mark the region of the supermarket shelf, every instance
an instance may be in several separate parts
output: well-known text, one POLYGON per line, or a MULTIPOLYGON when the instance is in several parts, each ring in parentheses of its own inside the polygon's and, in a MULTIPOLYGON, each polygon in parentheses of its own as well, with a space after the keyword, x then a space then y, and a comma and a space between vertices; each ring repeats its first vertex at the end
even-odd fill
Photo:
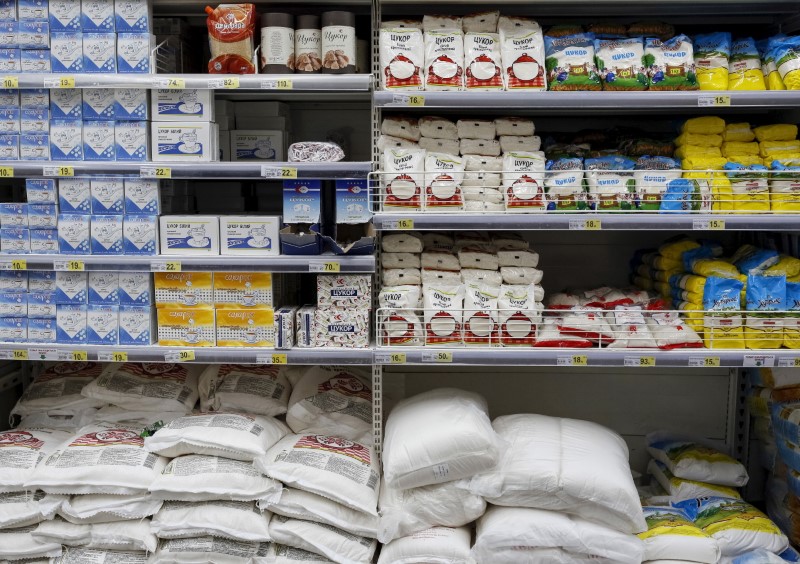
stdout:
POLYGON ((338 256, 330 254, 311 256, 282 256, 264 257, 238 256, 194 256, 172 255, 142 256, 119 255, 115 256, 87 255, 58 255, 46 254, 8 255, 0 254, 0 269, 14 269, 13 261, 25 260, 27 270, 58 270, 81 269, 91 271, 185 271, 197 272, 218 271, 266 271, 276 273, 292 273, 325 272, 328 264, 328 272, 335 272, 337 267, 341 273, 371 273, 375 271, 375 257, 371 255, 359 256, 338 256))
POLYGON ((23 177, 96 176, 130 176, 146 178, 199 179, 267 179, 280 180, 284 178, 317 178, 324 179, 347 178, 365 178, 372 169, 372 163, 368 162, 298 163, 292 162, 271 162, 267 164, 232 162, 140 162, 136 163, 118 162, 74 161, 0 161, 0 169, 11 169, 10 174, 4 172, 3 177, 23 177), (68 169, 66 175, 61 169, 68 169))

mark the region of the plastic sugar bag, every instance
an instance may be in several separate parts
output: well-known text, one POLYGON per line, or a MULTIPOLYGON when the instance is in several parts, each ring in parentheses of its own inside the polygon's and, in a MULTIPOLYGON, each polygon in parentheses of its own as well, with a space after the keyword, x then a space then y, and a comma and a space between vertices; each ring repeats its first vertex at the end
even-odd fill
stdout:
POLYGON ((491 507, 478 522, 473 557, 479 562, 490 562, 498 564, 577 563, 582 564, 599 560, 623 564, 641 564, 645 547, 638 538, 583 519, 557 512, 526 508, 504 507, 491 507))
POLYGON ((697 208, 696 204, 698 188, 696 181, 685 179, 670 180, 666 185, 666 188, 661 198, 659 209, 662 213, 685 213, 697 208))
POLYGON ((286 413, 291 390, 291 386, 284 373, 286 368, 275 366, 261 366, 226 364, 212 364, 205 369, 199 378, 200 406, 203 411, 229 411, 247 413, 271 417, 286 413))
POLYGON ((685 479, 737 487, 745 486, 748 481, 748 475, 744 466, 733 458, 713 448, 708 447, 690 439, 664 432, 658 432, 647 435, 647 451, 654 458, 667 466, 670 471, 677 477, 685 479))
POLYGON ((680 315, 670 312, 664 312, 660 313, 653 313, 646 318, 648 327, 656 341, 657 346, 663 350, 671 350, 681 348, 703 348, 703 343, 700 337, 695 330, 682 322, 680 315))
POLYGON ((424 333, 420 317, 414 309, 384 309, 380 315, 379 324, 380 330, 379 337, 381 346, 419 346, 424 344, 424 333))
POLYGON ((385 252, 396 252, 419 253, 423 252, 423 246, 422 237, 418 232, 411 231, 400 233, 392 233, 382 238, 382 250, 385 252))
POLYGON ((429 285, 452 286, 459 286, 462 281, 461 274, 458 272, 426 268, 422 270, 422 276, 423 294, 424 292, 424 287, 429 285))
POLYGON ((566 335, 575 336, 602 344, 607 344, 615 340, 613 330, 607 322, 600 308, 594 307, 577 306, 565 312, 560 321, 558 327, 562 334, 566 335))
POLYGON ((382 27, 380 31, 380 51, 381 87, 385 90, 422 90, 424 86, 423 72, 425 64, 425 51, 422 31, 418 28, 388 28, 382 27))
POLYGON ((561 332, 560 328, 563 322, 562 317, 545 317, 542 321, 538 328, 537 337, 534 346, 546 348, 590 348, 596 346, 593 342, 587 339, 570 334, 561 332))
POLYGON ((656 460, 651 460, 648 464, 648 472, 667 493, 671 500, 682 501, 707 496, 721 496, 730 498, 741 499, 741 496, 735 488, 704 482, 683 479, 675 477, 664 464, 656 460))
MULTIPOLYGON (((422 236, 423 242, 423 250, 428 251, 452 251, 454 244, 454 239, 447 234, 436 232, 429 232, 431 233, 426 233, 422 236)), ((385 261, 385 254, 383 258, 385 261)))
POLYGON ((698 81, 701 90, 727 90, 729 83, 729 60, 731 53, 731 34, 727 32, 717 32, 706 34, 702 34, 694 36, 694 57, 698 81))
POLYGON ((754 128, 754 132, 758 141, 761 142, 786 141, 793 141, 797 138, 798 132, 798 126, 793 124, 787 124, 773 124, 761 126, 754 128))
POLYGON ((496 33, 481 33, 469 32, 464 35, 465 70, 465 86, 467 90, 500 90, 504 89, 500 42, 500 36, 496 33))
POLYGON ((32 472, 39 464, 73 435, 69 432, 57 430, 15 428, 0 433, 0 492, 13 492, 23 490, 25 482, 29 479, 32 472))
POLYGON ((464 86, 464 37, 461 29, 447 28, 443 29, 429 30, 424 31, 425 61, 424 69, 425 89, 430 91, 443 90, 462 90, 464 86))
MULTIPOLYGON (((419 210, 421 206, 421 197, 425 179, 424 171, 427 152, 423 149, 387 149, 383 155, 383 167, 384 173, 381 177, 384 192, 383 207, 387 209, 400 208, 407 210, 419 210)), ((401 252, 402 247, 393 252, 401 252)), ((421 247, 419 251, 404 251, 407 252, 421 252, 421 247)), ((393 248, 390 242, 389 249, 393 248)))
POLYGON ((12 411, 12 415, 18 415, 23 416, 44 411, 67 409, 77 412, 87 409, 100 407, 107 402, 82 396, 81 392, 84 387, 102 374, 112 366, 93 362, 61 362, 52 364, 45 364, 45 368, 25 390, 21 398, 12 411))
POLYGON ((501 17, 498 26, 502 58, 503 76, 507 90, 546 90, 545 63, 545 53, 544 40, 541 27, 534 21, 527 18, 517 18, 501 17))
POLYGON ((755 41, 752 37, 738 39, 732 42, 729 63, 729 77, 728 90, 766 90, 766 83, 762 69, 761 60, 755 41))
POLYGON ((384 482, 381 488, 379 505, 380 517, 378 539, 383 543, 419 532, 436 526, 459 527, 470 524, 485 513, 487 505, 482 496, 473 493, 462 487, 461 482, 449 482, 402 490, 391 487, 384 482))
POLYGON ((383 268, 420 268, 421 266, 419 254, 411 253, 384 253, 382 256, 382 264, 383 268))
POLYGON ((771 208, 774 212, 793 212, 800 211, 800 166, 786 166, 776 159, 771 165, 771 172, 769 185, 771 208))
POLYGON ((648 527, 647 531, 641 533, 637 536, 644 542, 645 550, 644 557, 645 561, 665 559, 682 560, 707 564, 716 564, 720 557, 720 550, 717 542, 693 524, 689 515, 679 508, 659 506, 643 507, 643 510, 648 527))
POLYGON ((455 29, 462 30, 462 18, 460 17, 448 15, 423 15, 422 26, 423 31, 446 30, 455 29))
POLYGON ((789 312, 785 314, 784 321, 784 340, 783 345, 788 348, 795 349, 800 348, 800 283, 787 282, 786 287, 786 308, 789 312))
POLYGON ((90 423, 122 423, 147 427, 153 427, 156 425, 162 425, 184 416, 186 412, 167 412, 137 411, 129 410, 113 405, 108 405, 98 410, 90 423))
POLYGON ((452 252, 443 250, 444 251, 423 251, 421 258, 421 264, 423 269, 429 269, 451 271, 458 272, 461 267, 459 260, 452 252))
POLYGON ((545 172, 545 161, 544 154, 540 152, 510 152, 503 155, 503 167, 502 180, 505 203, 507 211, 518 212, 544 211, 546 207, 544 188, 545 172))
POLYGON ((153 518, 151 524, 153 532, 161 539, 198 537, 208 535, 217 536, 239 541, 262 542, 271 540, 268 530, 269 514, 263 514, 256 506, 254 502, 223 500, 199 502, 167 501, 153 518))
MULTIPOLYGON (((130 521, 103 523, 88 525, 74 525, 63 522, 72 527, 88 527, 88 541, 85 545, 79 544, 88 548, 102 550, 139 551, 155 552, 157 545, 157 537, 150 531, 150 520, 130 521)), ((57 523, 57 520, 44 522, 32 535, 37 536, 48 525, 57 523)), ((51 538, 55 543, 64 538, 59 530, 55 530, 51 538)))
POLYGON ((762 70, 768 90, 786 90, 786 86, 780 73, 778 70, 775 57, 775 45, 787 37, 783 34, 779 34, 772 37, 756 41, 756 45, 762 60, 762 70))
POLYGON ((537 267, 539 263, 539 254, 533 251, 523 250, 497 250, 498 264, 500 267, 507 266, 517 266, 533 268, 537 267))
POLYGON ((584 176, 583 167, 583 158, 561 158, 556 160, 548 160, 546 166, 545 187, 548 201, 547 210, 585 210, 588 206, 583 180, 584 176))
POLYGON ((746 212, 770 211, 769 178, 768 169, 762 165, 751 165, 747 166, 732 162, 728 162, 724 167, 728 178, 731 184, 733 200, 733 209, 746 212))
POLYGON ((268 557, 273 543, 263 542, 245 542, 211 536, 200 536, 193 538, 161 540, 157 551, 150 564, 248 564, 259 557, 268 557))
POLYGON ((305 434, 328 434, 361 442, 372 443, 372 398, 371 383, 368 375, 358 368, 339 366, 314 366, 304 369, 302 376, 295 384, 289 403, 289 409, 287 413, 287 423, 293 432, 305 434))
POLYGON ((118 495, 99 494, 79 495, 69 497, 58 507, 58 514, 67 521, 77 524, 86 524, 101 523, 130 520, 140 520, 153 515, 161 508, 163 502, 148 493, 143 494, 122 496, 118 495))
POLYGON ((489 504, 516 507, 528 507, 563 512, 604 524, 613 529, 629 533, 643 532, 647 527, 641 513, 638 495, 629 470, 627 446, 620 436, 606 428, 591 422, 529 414, 520 414, 500 417, 494 420, 493 427, 500 437, 510 445, 495 468, 484 474, 473 477, 469 484, 470 491, 484 497, 489 504), (600 474, 604 476, 602 484, 595 482, 594 477, 600 474), (593 460, 591 465, 584 464, 587 458, 593 460))
POLYGON ((759 368, 758 370, 750 372, 750 376, 752 385, 775 389, 790 388, 800 386, 800 372, 791 368, 759 368))
POLYGON ((498 286, 492 286, 485 284, 464 285, 465 292, 464 303, 464 342, 473 345, 498 345, 498 297, 502 288, 498 286))
POLYGON ((367 562, 371 562, 377 546, 376 540, 358 536, 326 524, 289 518, 279 515, 274 515, 269 524, 269 532, 274 541, 322 555, 340 564, 357 564, 367 562))
POLYGON ((271 478, 281 481, 284 485, 320 495, 358 511, 377 516, 377 503, 380 484, 380 471, 373 447, 337 437, 320 435, 288 435, 255 462, 256 468, 271 478))
POLYGON ((28 428, 60 430, 70 432, 74 432, 93 421, 97 410, 92 408, 80 411, 64 410, 60 409, 34 413, 22 417, 18 425, 19 428, 28 428))
POLYGON ((387 418, 383 456, 384 478, 391 487, 405 489, 440 483, 469 477, 493 467, 499 460, 502 442, 492 428, 487 413, 486 401, 479 395, 454 389, 441 388, 400 401, 387 418))
POLYGON ((98 378, 85 386, 82 392, 84 397, 116 405, 129 410, 176 412, 181 411, 188 413, 193 409, 199 397, 197 386, 198 377, 205 365, 162 363, 126 363, 121 365, 114 364, 98 378))
POLYGON ((655 348, 656 344, 647 326, 642 310, 642 306, 616 306, 614 310, 608 314, 608 319, 613 328, 615 340, 608 347, 614 349, 625 348, 655 348))
POLYGON ((464 289, 463 285, 447 285, 435 283, 423 284, 423 292, 426 340, 426 344, 433 345, 457 344, 463 342, 462 332, 464 289))
POLYGON ((442 153, 428 152, 425 159, 425 183, 426 189, 425 208, 435 208, 443 210, 457 210, 463 208, 463 195, 461 189, 461 185, 464 175, 464 162, 460 157, 442 153))
POLYGON ((488 250, 483 246, 469 246, 465 245, 458 248, 458 261, 461 268, 474 268, 495 271, 499 269, 499 262, 497 254, 494 250, 488 250))
POLYGON ((563 90, 573 91, 578 90, 601 90, 602 88, 595 61, 594 34, 576 34, 562 37, 545 36, 547 83, 550 91, 563 90))
POLYGON ((788 561, 797 561, 785 559, 782 555, 777 555, 771 552, 761 549, 754 551, 745 553, 723 561, 726 564, 729 562, 732 564, 784 564, 788 561))
POLYGON ((173 459, 149 487, 153 498, 164 500, 196 501, 221 500, 249 501, 260 500, 271 500, 279 497, 282 484, 264 476, 249 462, 207 455, 185 455, 173 459))
POLYGON ((145 551, 135 550, 111 550, 80 547, 65 547, 62 556, 57 560, 57 564, 148 564, 150 561, 148 555, 145 551))
POLYGON ((606 39, 599 39, 595 40, 597 70, 603 83, 603 89, 615 91, 634 91, 647 89, 648 83, 645 66, 644 55, 644 43, 641 37, 606 39))
POLYGON ((744 331, 745 339, 745 344, 748 349, 775 349, 780 348, 784 341, 783 318, 781 312, 787 309, 786 298, 786 276, 763 276, 755 274, 750 274, 747 281, 746 294, 746 301, 747 317, 744 331))
POLYGON ((418 142, 421 136, 418 121, 417 119, 405 116, 385 116, 381 123, 381 132, 385 135, 402 139, 412 142, 418 142))
POLYGON ((497 306, 500 325, 499 339, 502 346, 533 346, 536 339, 537 327, 541 322, 543 307, 540 302, 536 300, 536 285, 531 284, 527 285, 504 285, 500 287, 499 296, 497 306))
POLYGON ((673 159, 662 157, 641 157, 636 161, 634 177, 636 182, 636 198, 639 209, 650 210, 659 209, 662 198, 672 180, 680 179, 682 174, 679 162, 673 159))
POLYGON ((30 533, 37 528, 37 524, 31 526, 12 529, 0 529, 0 557, 11 561, 51 558, 60 556, 62 552, 62 546, 60 543, 48 542, 41 542, 35 539, 30 533))
POLYGON ((434 527, 391 542, 383 547, 377 564, 416 564, 422 562, 429 564, 474 564, 470 551, 471 545, 471 530, 466 527, 458 528, 434 527))
POLYGON ((36 524, 48 519, 52 519, 64 499, 62 496, 47 495, 39 491, 17 491, 19 492, 0 493, 0 529, 18 528, 36 524))
POLYGON ((661 91, 672 90, 698 90, 698 84, 694 56, 694 47, 691 39, 685 35, 678 35, 670 39, 646 38, 645 40, 643 61, 646 68, 649 90, 661 91))
POLYGON ((741 310, 741 294, 744 287, 743 283, 737 280, 714 277, 707 277, 703 291, 703 308, 707 312, 704 318, 704 340, 706 347, 718 349, 741 349, 745 347, 743 321, 741 310))
POLYGON ((599 211, 610 210, 628 210, 632 208, 636 184, 634 172, 635 162, 624 157, 615 156, 586 159, 585 164, 587 181, 593 208, 599 211))
POLYGON ((466 15, 463 19, 463 28, 465 32, 471 32, 488 33, 493 32, 497 29, 499 17, 499 11, 484 11, 466 15))

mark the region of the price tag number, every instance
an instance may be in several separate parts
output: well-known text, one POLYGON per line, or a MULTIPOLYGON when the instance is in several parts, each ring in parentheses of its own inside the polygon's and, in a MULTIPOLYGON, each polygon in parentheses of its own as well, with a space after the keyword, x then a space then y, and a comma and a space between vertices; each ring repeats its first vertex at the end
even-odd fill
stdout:
POLYGON ((4 89, 15 89, 19 87, 18 77, 14 76, 7 76, 2 78, 2 84, 4 89))
POLYGON ((167 78, 165 86, 169 89, 185 89, 185 80, 180 78, 167 78))
POLYGON ((28 351, 26 350, 13 350, 12 353, 12 358, 15 360, 28 360, 29 358, 28 351))
POLYGON ((288 360, 287 355, 285 354, 272 354, 269 359, 271 364, 287 364, 288 360))
POLYGON ((237 77, 224 78, 222 84, 224 88, 233 89, 239 88, 239 78, 237 77))
POLYGON ((163 167, 159 167, 155 168, 155 175, 153 175, 157 178, 171 178, 171 168, 163 167))
POLYGON ((182 350, 180 351, 176 351, 165 353, 165 362, 189 362, 195 360, 195 352, 192 350, 182 350))
POLYGON ((446 351, 432 351, 430 352, 426 351, 422 353, 422 362, 453 363, 453 353, 446 351))
POLYGON ((70 76, 59 77, 58 88, 75 88, 75 78, 70 76))
POLYGON ((13 167, 0 167, 0 178, 10 178, 14 177, 14 171, 13 167))
POLYGON ((69 355, 69 359, 73 361, 77 361, 82 362, 88 360, 88 353, 85 351, 72 351, 69 355))
POLYGON ((270 179, 297 179, 297 168, 289 167, 277 168, 263 165, 261 173, 262 177, 270 179))
POLYGON ((656 366, 656 361, 655 357, 625 357, 624 362, 624 366, 629 367, 652 367, 656 366))
POLYGON ((698 106, 705 107, 719 106, 726 107, 731 107, 731 97, 727 95, 719 95, 717 96, 702 96, 698 98, 698 106))
POLYGON ((581 219, 577 220, 569 220, 569 230, 602 230, 602 220, 598 219, 581 219))
POLYGON ((3 261, 0 265, 0 270, 27 270, 27 264, 26 260, 22 259, 13 259, 9 261, 3 261))
POLYGON ((414 219, 401 219, 396 221, 396 229, 401 230, 414 230, 414 219))
POLYGON ((127 362, 128 360, 128 354, 125 352, 113 352, 112 351, 111 356, 113 362, 127 362))

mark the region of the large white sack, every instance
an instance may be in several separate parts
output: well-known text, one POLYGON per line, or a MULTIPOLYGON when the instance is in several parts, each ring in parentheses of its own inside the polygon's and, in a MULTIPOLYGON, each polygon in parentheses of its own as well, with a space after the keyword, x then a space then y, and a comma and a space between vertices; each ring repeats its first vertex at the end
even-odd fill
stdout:
POLYGON ((10 492, 24 490, 23 486, 39 463, 74 435, 66 431, 45 429, 29 429, 17 428, 0 433, 0 492, 10 492))
POLYGON ((84 387, 111 367, 111 366, 93 362, 61 362, 48 365, 44 369, 25 390, 21 398, 12 411, 12 415, 24 416, 43 411, 67 409, 79 412, 85 409, 95 408, 104 405, 105 401, 84 397, 81 393, 84 387))
POLYGON ((289 432, 287 426, 275 418, 233 413, 200 413, 175 419, 145 439, 145 447, 150 451, 170 457, 175 457, 188 454, 200 454, 225 457, 237 460, 250 461, 265 454, 269 448, 289 432))
POLYGON ((205 369, 199 379, 200 406, 203 411, 223 411, 248 413, 266 416, 276 416, 286 413, 292 386, 285 375, 286 367, 271 365, 254 365, 212 364, 205 369))
POLYGON ((720 549, 717 541, 695 526, 686 512, 679 508, 660 506, 643 507, 644 514, 648 525, 648 530, 638 535, 645 545, 645 560, 678 560, 711 564, 716 564, 720 557, 720 549))
POLYGON ((562 561, 557 559, 547 559, 528 551, 535 549, 560 549, 575 557, 577 562, 582 562, 581 557, 587 556, 619 564, 641 564, 644 552, 644 545, 636 536, 620 532, 577 517, 558 512, 526 508, 490 507, 477 523, 477 534, 472 553, 476 561, 490 563, 538 564, 562 561))
POLYGON ((435 527, 405 537, 394 540, 383 547, 377 564, 471 564, 475 562, 470 554, 471 540, 471 530, 466 527, 457 528, 435 527))
POLYGON ((161 508, 163 501, 156 499, 148 493, 143 494, 121 496, 117 495, 100 494, 78 495, 66 498, 60 505, 58 509, 58 514, 70 523, 81 524, 103 523, 130 520, 140 520, 153 515, 161 508))
POLYGON ((683 479, 675 477, 664 464, 656 460, 650 459, 647 468, 648 472, 666 492, 671 500, 677 502, 708 496, 716 496, 741 499, 741 496, 736 488, 683 479))
POLYGON ((65 548, 61 558, 56 560, 56 564, 148 564, 149 558, 146 552, 142 551, 132 551, 110 550, 86 548, 81 547, 79 548, 65 548))
POLYGON ((21 418, 18 428, 41 428, 62 430, 73 433, 93 420, 98 410, 94 408, 87 408, 79 411, 74 411, 70 409, 56 409, 45 411, 37 412, 26 415, 21 418))
POLYGON ((47 519, 52 519, 64 500, 64 496, 47 495, 40 491, 19 491, 17 492, 0 493, 0 529, 19 528, 36 524, 47 519))
POLYGON ((319 554, 339 564, 365 564, 370 563, 377 547, 377 540, 358 536, 325 524, 293 519, 278 515, 274 515, 269 524, 269 531, 273 541, 319 554))
POLYGON ((34 538, 40 542, 49 542, 60 543, 66 546, 81 547, 102 550, 142 551, 154 552, 158 543, 156 537, 151 531, 149 519, 134 521, 123 521, 107 523, 89 524, 74 524, 59 518, 40 523, 36 530, 31 533, 34 538))
POLYGON ((263 514, 256 506, 254 502, 226 501, 217 501, 197 502, 167 501, 153 518, 151 524, 153 532, 161 539, 202 537, 208 535, 240 541, 261 542, 269 541, 268 524, 270 514, 263 514))
POLYGON ((469 477, 494 467, 500 458, 501 442, 491 425, 485 400, 477 394, 456 389, 444 388, 420 394, 398 403, 389 415, 386 425, 383 463, 385 480, 391 487, 405 489, 445 482, 469 477))
POLYGON ((252 558, 262 556, 266 557, 269 553, 271 542, 244 542, 218 537, 206 536, 192 538, 160 540, 157 552, 148 564, 249 564, 252 558))
POLYGON ((84 546, 88 545, 90 541, 91 529, 91 525, 82 524, 82 525, 70 523, 58 517, 51 520, 42 522, 31 532, 31 536, 38 542, 45 543, 49 542, 73 547, 84 546))
POLYGON ((483 497, 475 494, 462 487, 456 481, 402 490, 390 487, 384 482, 381 487, 379 502, 380 524, 378 539, 383 543, 435 527, 460 527, 473 522, 486 512, 486 502, 483 497))
POLYGON ((40 542, 32 537, 31 532, 37 528, 37 524, 25 527, 0 530, 0 558, 11 560, 23 560, 41 558, 56 557, 60 555, 62 551, 62 547, 60 543, 47 542, 40 542))
POLYGON ((338 366, 314 366, 306 369, 294 385, 290 399, 286 419, 287 423, 294 433, 311 435, 317 434, 335 436, 365 444, 372 444, 372 395, 370 379, 365 373, 354 368, 338 366))
POLYGON ((510 444, 495 469, 471 479, 469 486, 474 493, 484 496, 489 503, 502 506, 529 507, 570 513, 626 533, 637 533, 647 530, 637 491, 630 472, 627 445, 621 437, 609 429, 591 422, 532 414, 519 414, 499 417, 493 421, 493 427, 501 438, 510 444))
POLYGON ((744 466, 733 458, 717 450, 706 446, 692 440, 663 432, 648 434, 647 439, 647 451, 654 458, 666 466, 674 476, 684 479, 720 485, 738 487, 746 485, 748 481, 748 474, 744 466))
POLYGON ((107 405, 97 410, 91 422, 124 423, 140 425, 144 427, 153 427, 152 431, 169 422, 186 415, 185 411, 175 412, 161 412, 153 411, 131 410, 112 405, 107 405))
POLYGON ((271 543, 269 553, 264 557, 254 557, 250 564, 279 564, 310 563, 331 563, 333 561, 321 555, 301 549, 277 543, 271 543))

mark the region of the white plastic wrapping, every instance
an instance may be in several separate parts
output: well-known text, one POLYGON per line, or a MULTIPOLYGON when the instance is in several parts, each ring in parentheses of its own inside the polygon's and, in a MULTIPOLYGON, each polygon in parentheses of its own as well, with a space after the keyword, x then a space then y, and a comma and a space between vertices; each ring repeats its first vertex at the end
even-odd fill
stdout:
POLYGON ((463 28, 465 33, 494 33, 497 29, 499 17, 499 11, 484 11, 476 13, 470 14, 463 17, 463 28))
POLYGON ((695 562, 706 564, 716 564, 720 557, 720 549, 716 540, 709 536, 693 524, 690 517, 680 508, 651 506, 643 508, 649 530, 638 535, 643 540, 645 547, 645 561, 668 559, 695 562))
POLYGON ((376 146, 381 153, 387 150, 394 149, 412 149, 419 148, 418 143, 397 137, 383 134, 379 136, 376 146))
POLYGON ((44 369, 25 390, 19 401, 12 411, 12 415, 24 416, 39 412, 64 409, 79 412, 85 409, 100 407, 107 402, 93 399, 81 395, 82 388, 100 375, 111 366, 92 362, 61 362, 48 365, 44 369))
POLYGON ((499 141, 495 139, 461 139, 459 146, 460 153, 464 155, 468 154, 481 155, 491 157, 499 157, 501 153, 501 149, 499 141))
POLYGON ((422 268, 429 269, 451 271, 457 272, 461 270, 460 260, 451 252, 445 251, 424 251, 421 256, 421 262, 422 268))
POLYGON ((546 207, 544 188, 545 170, 545 159, 543 153, 526 151, 516 151, 503 154, 503 168, 502 181, 505 195, 506 209, 513 212, 520 212, 543 211, 546 207))
POLYGON ((423 244, 422 237, 418 232, 413 232, 390 233, 382 238, 382 250, 386 252, 422 253, 423 249, 423 244))
POLYGON ((537 327, 541 322, 543 306, 536 299, 538 287, 532 284, 525 284, 521 285, 501 285, 498 302, 498 315, 500 324, 499 341, 502 346, 533 346, 537 333, 537 327))
POLYGON ((271 540, 268 531, 269 514, 263 514, 256 506, 254 502, 230 501, 218 501, 200 502, 166 501, 152 520, 152 530, 160 539, 201 537, 207 535, 217 536, 240 541, 262 542, 271 540))
POLYGON ((495 118, 496 132, 498 136, 505 136, 509 135, 516 136, 533 136, 535 131, 534 123, 531 119, 512 117, 495 118))
POLYGON ((422 282, 423 288, 428 285, 449 286, 457 286, 461 284, 462 280, 460 272, 434 269, 422 269, 422 282))
POLYGON ((65 499, 58 509, 58 514, 67 521, 77 524, 88 524, 132 520, 140 520, 153 515, 161 508, 163 502, 146 492, 146 494, 130 495, 125 496, 101 494, 77 495, 65 499))
POLYGON ((138 550, 114 550, 98 549, 82 547, 65 547, 61 558, 57 560, 58 564, 149 564, 150 562, 147 552, 138 550))
POLYGON ((413 285, 422 285, 422 275, 419 268, 409 268, 407 269, 382 269, 382 279, 384 284, 388 286, 413 285))
POLYGON ((12 492, 24 490, 25 483, 39 463, 62 445, 65 441, 73 436, 70 432, 58 430, 16 428, 0 433, 0 492, 12 492))
POLYGON ((360 537, 329 525, 293 519, 278 515, 273 515, 269 525, 269 531, 274 541, 322 555, 340 564, 358 564, 371 562, 377 546, 377 541, 364 537, 360 537))
MULTIPOLYGON (((391 208, 397 207, 410 210, 418 210, 420 206, 422 190, 424 183, 424 164, 426 152, 424 149, 412 149, 386 149, 383 154, 383 167, 384 173, 382 180, 385 186, 384 207, 391 208)), ((384 250, 391 250, 392 242, 387 246, 386 240, 384 239, 384 250)), ((396 248, 397 253, 406 249, 396 248)), ((420 252, 411 250, 406 252, 420 252)))
POLYGON ((423 116, 418 123, 422 138, 423 137, 442 139, 458 140, 458 132, 456 124, 449 119, 432 116, 423 116))
POLYGON ((666 466, 655 460, 650 460, 647 468, 648 472, 668 494, 670 499, 676 501, 682 501, 695 499, 710 496, 721 496, 733 499, 741 499, 740 495, 736 489, 726 486, 722 486, 704 482, 686 480, 676 477, 670 472, 666 466))
POLYGON ((422 235, 423 243, 423 250, 428 251, 452 251, 454 244, 453 238, 446 234, 437 232, 430 232, 422 235))
POLYGON ((415 253, 384 253, 381 258, 383 268, 391 269, 396 268, 420 268, 421 264, 419 255, 415 253))
POLYGON ((490 120, 474 119, 470 120, 464 119, 460 119, 457 123, 458 138, 463 139, 476 139, 493 140, 496 136, 496 130, 494 121, 490 120))
POLYGON ((498 286, 502 284, 502 278, 499 272, 477 269, 462 269, 461 274, 464 284, 483 283, 494 286, 498 286))
POLYGON ((381 85, 384 90, 421 90, 423 86, 424 50, 423 36, 421 29, 408 27, 404 28, 382 28, 380 32, 380 51, 381 85))
POLYGON ((465 527, 459 528, 434 527, 391 542, 383 547, 377 564, 417 564, 421 563, 430 564, 475 564, 470 552, 471 538, 471 530, 465 527))
POLYGON ((485 284, 465 285, 464 314, 464 332, 463 336, 465 344, 476 345, 498 344, 498 297, 501 290, 500 286, 492 286, 485 284))
POLYGON ((462 153, 465 163, 465 171, 501 172, 503 169, 503 159, 498 156, 491 156, 476 154, 470 154, 462 153))
POLYGON ((688 438, 665 432, 658 432, 647 435, 647 450, 649 454, 667 467, 674 476, 685 479, 737 487, 745 486, 748 481, 748 474, 746 469, 740 462, 716 449, 706 446, 688 438))
POLYGON ((497 253, 498 265, 501 267, 522 267, 537 268, 539 261, 539 254, 533 251, 521 250, 499 250, 497 253))
POLYGON ((51 519, 54 515, 63 501, 63 496, 48 495, 41 492, 23 491, 16 492, 0 493, 0 529, 4 529, 25 527, 36 524, 47 519, 51 519))
POLYGON ((381 123, 381 132, 386 135, 406 140, 411 142, 415 142, 419 141, 421 135, 418 120, 414 118, 403 116, 385 116, 381 123))
POLYGON ((463 89, 464 73, 464 50, 463 33, 460 26, 432 29, 426 29, 424 33, 425 57, 424 77, 425 81, 425 89, 430 91, 445 90, 457 91, 463 89))
POLYGON ((227 411, 248 413, 270 417, 286 413, 291 390, 291 386, 284 373, 286 367, 224 364, 211 364, 204 370, 199 379, 200 406, 203 411, 227 411))
POLYGON ((247 564, 259 557, 268 558, 272 544, 267 542, 248 542, 236 541, 225 538, 209 536, 202 536, 193 538, 161 540, 157 551, 149 564, 247 564))
POLYGON ((35 524, 27 527, 0 530, 0 557, 11 561, 41 558, 53 558, 61 555, 63 546, 59 543, 49 542, 41 542, 34 539, 30 533, 38 527, 35 524))
POLYGON ((502 152, 516 152, 520 151, 535 152, 541 150, 541 139, 537 136, 500 136, 499 141, 502 152))

